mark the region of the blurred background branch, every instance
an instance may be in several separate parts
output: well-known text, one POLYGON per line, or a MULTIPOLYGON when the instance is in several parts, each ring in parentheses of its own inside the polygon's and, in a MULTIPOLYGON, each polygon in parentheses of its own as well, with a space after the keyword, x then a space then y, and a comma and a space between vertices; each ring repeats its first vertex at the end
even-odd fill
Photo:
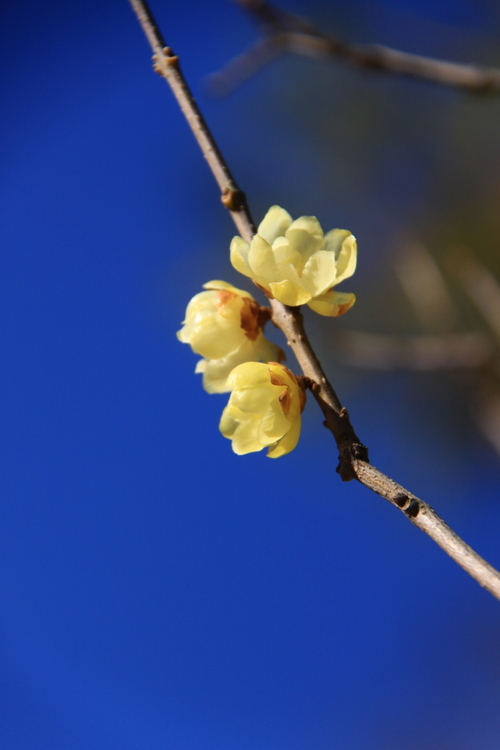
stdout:
POLYGON ((221 70, 211 75, 209 79, 209 89, 213 95, 223 96, 228 94, 254 75, 276 57, 284 53, 322 59, 335 59, 363 68, 428 80, 436 84, 455 87, 478 93, 500 92, 500 69, 469 64, 464 64, 422 56, 375 44, 353 44, 322 31, 307 20, 288 12, 265 0, 232 0, 248 13, 259 28, 262 38, 232 60, 221 70))

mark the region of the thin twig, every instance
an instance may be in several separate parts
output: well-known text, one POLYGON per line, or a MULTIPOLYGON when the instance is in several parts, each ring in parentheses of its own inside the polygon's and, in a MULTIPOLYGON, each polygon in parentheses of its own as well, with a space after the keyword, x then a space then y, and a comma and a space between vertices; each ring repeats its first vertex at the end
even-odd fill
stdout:
POLYGON ((164 77, 171 89, 188 124, 192 131, 221 191, 221 200, 231 213, 233 219, 240 233, 248 235, 255 230, 250 218, 245 195, 236 184, 228 166, 223 158, 180 69, 179 59, 167 45, 146 2, 139 0, 129 0, 154 53, 153 58, 155 71, 164 77))
MULTIPOLYGON (((273 298, 271 302, 274 322, 281 328, 299 363, 305 376, 311 380, 313 393, 324 414, 326 426, 331 430, 339 450, 339 473, 344 480, 356 479, 400 509, 415 525, 426 533, 481 585, 500 600, 500 574, 478 555, 445 524, 430 507, 402 488, 369 464, 367 450, 359 440, 350 422, 348 414, 327 378, 304 330, 303 319, 299 309, 286 307, 273 298)), ((172 51, 164 52, 165 44, 147 5, 143 0, 130 0, 156 56, 158 68, 172 88, 177 99, 220 186, 218 175, 228 176, 235 190, 235 183, 221 154, 189 91, 178 66, 178 59, 171 63, 172 51)), ((245 201, 230 212, 243 238, 250 242, 255 231, 253 221, 245 201)))
POLYGON ((381 45, 352 44, 324 32, 303 19, 279 8, 266 0, 233 0, 244 9, 257 21, 268 44, 264 45, 253 45, 238 58, 229 62, 225 68, 211 76, 211 86, 228 94, 280 53, 286 52, 314 58, 334 58, 357 66, 430 81, 436 84, 460 88, 478 93, 500 92, 500 69, 446 61, 409 53, 381 45), (270 54, 273 46, 275 54, 270 54), (248 68, 243 64, 248 62, 248 68))

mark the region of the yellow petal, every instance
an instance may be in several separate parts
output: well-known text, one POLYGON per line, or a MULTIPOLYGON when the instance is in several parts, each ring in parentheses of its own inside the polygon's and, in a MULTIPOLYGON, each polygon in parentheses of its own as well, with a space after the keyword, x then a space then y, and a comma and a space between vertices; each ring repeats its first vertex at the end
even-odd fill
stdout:
POLYGON ((252 361, 259 362, 279 361, 284 359, 284 352, 277 346, 260 334, 254 343, 245 337, 239 347, 225 357, 220 359, 200 360, 195 371, 204 373, 203 386, 208 393, 224 393, 232 390, 227 384, 227 379, 231 371, 240 364, 252 361))
POLYGON ((212 315, 207 315, 201 319, 192 329, 189 341, 193 351, 208 359, 218 359, 226 356, 232 351, 239 347, 243 337, 244 333, 238 325, 232 324, 220 316, 212 315))
POLYGON ((213 291, 206 291, 196 294, 190 301, 186 309, 184 324, 185 323, 189 322, 195 315, 201 311, 212 309, 215 309, 215 296, 213 291))
POLYGON ((258 234, 266 240, 271 246, 277 237, 283 236, 288 228, 292 224, 292 219, 286 210, 274 204, 269 210, 260 224, 258 228, 258 234))
POLYGON ((268 449, 267 456, 271 458, 278 458, 292 451, 296 446, 299 439, 301 427, 301 420, 300 416, 290 427, 288 431, 281 440, 280 440, 273 446, 268 449))
POLYGON ((269 288, 273 296, 285 305, 294 306, 299 306, 309 301, 311 297, 310 293, 303 289, 293 282, 288 280, 285 280, 280 282, 269 283, 269 288))
POLYGON ((356 269, 357 255, 357 245, 355 237, 347 230, 335 229, 325 235, 324 245, 324 249, 334 252, 337 263, 337 272, 335 284, 337 284, 353 275, 356 269))
POLYGON ((334 253, 323 250, 319 250, 310 257, 305 266, 302 277, 302 282, 304 286, 311 294, 311 296, 318 296, 331 287, 336 283, 337 267, 336 261, 334 253))
POLYGON ((281 438, 290 428, 290 423, 285 416, 278 399, 274 398, 268 405, 260 421, 259 430, 259 439, 263 445, 269 445, 281 438))
POLYGON ((300 266, 302 260, 301 256, 290 244, 288 239, 284 237, 280 237, 273 243, 272 248, 275 261, 279 264, 291 264, 295 266, 300 266))
POLYGON ((203 284, 203 288, 209 290, 226 290, 243 297, 247 297, 251 299, 254 299, 250 293, 245 290, 240 289, 235 287, 231 284, 220 280, 215 280, 203 284))
POLYGON ((300 229, 305 231, 317 239, 322 240, 324 235, 322 228, 318 220, 315 216, 302 216, 297 219, 290 224, 290 229, 300 229))
POLYGON ((356 298, 354 294, 350 293, 341 293, 331 290, 324 294, 309 301, 308 304, 311 309, 324 316, 337 317, 342 315, 354 305, 356 298))
POLYGON ((230 260, 234 268, 241 273, 251 278, 252 278, 252 273, 248 265, 248 254, 249 246, 240 236, 235 236, 232 241, 230 247, 230 260))
POLYGON ((258 428, 259 426, 257 421, 248 421, 238 425, 233 435, 232 442, 232 450, 238 455, 244 455, 251 452, 256 452, 262 450, 264 446, 260 442, 258 438, 258 428))
POLYGON ((240 388, 233 390, 230 400, 230 404, 244 414, 252 415, 252 418, 265 412, 270 401, 276 398, 276 386, 273 386, 269 380, 266 384, 253 387, 240 388))
POLYGON ((268 365, 263 363, 253 362, 246 362, 233 369, 228 378, 227 384, 230 389, 235 389, 248 387, 251 384, 256 386, 260 384, 264 385, 271 381, 269 379, 268 365))
POLYGON ((233 419, 230 414, 227 407, 223 410, 219 424, 219 429, 223 436, 227 438, 232 439, 234 433, 239 425, 239 422, 233 419))
POLYGON ((248 264, 255 279, 263 286, 268 282, 276 279, 276 264, 274 254, 271 245, 263 238, 259 235, 255 235, 251 242, 248 257, 248 264))
POLYGON ((290 247, 300 255, 301 262, 300 266, 297 266, 297 270, 301 275, 304 266, 311 256, 322 247, 322 235, 319 237, 303 229, 296 227, 292 224, 289 230, 287 230, 286 237, 289 241, 290 247))

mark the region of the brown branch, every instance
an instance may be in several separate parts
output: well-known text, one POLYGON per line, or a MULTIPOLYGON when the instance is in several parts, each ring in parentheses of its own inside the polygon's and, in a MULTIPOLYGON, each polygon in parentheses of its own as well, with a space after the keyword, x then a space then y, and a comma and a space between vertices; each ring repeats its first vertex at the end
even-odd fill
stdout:
POLYGON ((129 0, 153 51, 154 68, 168 83, 188 124, 192 131, 215 179, 221 191, 221 200, 229 211, 240 233, 248 235, 256 230, 251 221, 244 193, 238 188, 226 163, 180 70, 179 59, 167 45, 146 2, 139 0, 129 0))
MULTIPOLYGON (((305 376, 313 382, 312 391, 324 414, 326 424, 333 434, 339 450, 339 473, 344 480, 357 479, 367 487, 388 500, 402 511, 417 526, 424 531, 482 586, 500 600, 500 574, 466 545, 437 515, 430 507, 409 493, 369 464, 367 450, 360 442, 351 424, 348 414, 328 380, 312 348, 304 329, 302 316, 299 309, 287 307, 274 299, 270 301, 273 311, 273 321, 281 328, 297 358, 305 376)), ((237 189, 227 166, 183 79, 177 60, 173 63, 171 50, 164 52, 165 44, 146 3, 141 0, 129 0, 136 13, 157 58, 157 67, 170 85, 220 186, 219 174, 230 180, 232 189, 237 189)), ((246 202, 241 202, 236 209, 230 207, 232 217, 243 238, 250 242, 255 231, 253 222, 246 202)))
POLYGON ((370 44, 366 45, 352 44, 323 32, 304 19, 284 11, 265 0, 234 0, 234 2, 244 8, 260 26, 267 44, 253 46, 211 77, 212 85, 219 86, 225 93, 229 93, 249 78, 275 57, 284 52, 315 58, 337 59, 356 66, 429 81, 436 84, 459 88, 477 93, 500 92, 500 69, 446 61, 409 53, 381 45, 370 44))

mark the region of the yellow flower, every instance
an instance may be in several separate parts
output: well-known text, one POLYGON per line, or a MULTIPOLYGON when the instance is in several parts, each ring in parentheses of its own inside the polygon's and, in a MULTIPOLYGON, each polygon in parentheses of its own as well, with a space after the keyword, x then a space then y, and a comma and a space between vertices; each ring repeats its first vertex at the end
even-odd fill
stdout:
POLYGON ((293 450, 299 440, 301 421, 301 416, 305 403, 305 395, 304 391, 291 371, 283 365, 273 362, 267 364, 250 362, 237 366, 230 374, 226 383, 232 391, 228 404, 221 417, 219 428, 224 437, 231 439, 234 452, 240 455, 268 448, 268 457, 277 458, 293 450))
POLYGON ((231 261, 236 270, 249 277, 270 296, 289 306, 307 304, 319 314, 327 316, 339 316, 346 312, 355 302, 355 296, 350 293, 337 293, 332 288, 352 275, 356 267, 357 249, 355 237, 348 230, 334 229, 325 235, 316 217, 304 216, 293 221, 288 212, 278 206, 272 206, 266 214, 250 244, 238 236, 233 238, 230 249, 231 261))
POLYGON ((211 281, 204 285, 205 291, 194 296, 188 304, 182 329, 176 333, 181 342, 190 344, 194 352, 202 356, 196 367, 196 373, 203 373, 203 387, 210 393, 222 393, 231 390, 226 384, 227 375, 238 365, 244 362, 255 361, 282 360, 286 357, 280 348, 266 339, 262 333, 263 327, 262 313, 257 302, 250 294, 223 281, 211 281))

